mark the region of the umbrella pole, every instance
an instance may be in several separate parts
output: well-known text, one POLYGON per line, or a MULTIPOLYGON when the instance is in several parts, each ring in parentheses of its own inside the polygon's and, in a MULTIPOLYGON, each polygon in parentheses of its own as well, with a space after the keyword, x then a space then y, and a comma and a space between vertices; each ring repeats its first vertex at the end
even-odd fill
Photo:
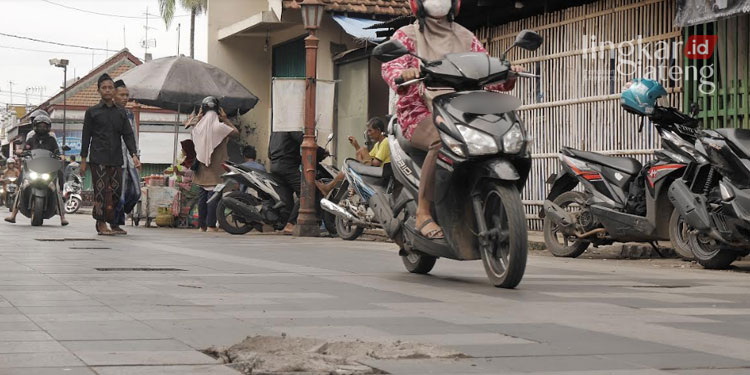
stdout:
POLYGON ((179 123, 180 109, 180 104, 178 104, 178 108, 176 116, 175 124, 174 129, 175 133, 174 136, 173 157, 173 165, 177 165, 177 149, 179 130, 179 123))

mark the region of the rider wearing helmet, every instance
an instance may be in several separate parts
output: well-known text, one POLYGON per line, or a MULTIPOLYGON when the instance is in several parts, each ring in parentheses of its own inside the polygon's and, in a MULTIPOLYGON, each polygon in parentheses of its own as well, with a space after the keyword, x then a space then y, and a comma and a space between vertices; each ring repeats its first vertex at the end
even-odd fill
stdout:
MULTIPOLYGON (((34 111, 29 115, 29 118, 32 123, 33 124, 36 117, 41 115, 49 117, 49 113, 42 109, 38 109, 34 111)), ((27 133, 25 142, 27 142, 34 136, 36 132, 33 129, 27 133)), ((55 133, 51 131, 49 133, 52 137, 56 137, 55 133)))
MULTIPOLYGON (((48 115, 44 114, 37 114, 32 121, 34 135, 26 141, 23 150, 26 151, 41 149, 47 150, 59 157, 60 151, 56 138, 50 135, 51 126, 52 122, 48 115)), ((54 184, 58 200, 58 213, 61 219, 61 225, 64 226, 68 225, 68 221, 64 217, 63 203, 61 191, 62 189, 62 170, 58 170, 58 177, 57 175, 58 184, 54 184)), ((19 204, 21 194, 19 193, 15 202, 11 215, 4 220, 8 222, 14 223, 19 210, 19 204)), ((19 177, 19 183, 24 179, 19 177)))
MULTIPOLYGON (((396 112, 403 133, 413 146, 428 152, 422 167, 422 177, 420 181, 416 219, 416 227, 425 238, 439 239, 444 237, 443 231, 433 220, 430 209, 433 198, 437 157, 441 146, 441 139, 432 120, 431 110, 427 103, 436 95, 419 83, 401 87, 395 83, 398 77, 408 81, 420 78, 420 60, 412 55, 406 55, 382 65, 382 74, 385 81, 399 95, 396 112)), ((461 0, 410 0, 412 11, 417 18, 417 23, 402 27, 391 38, 402 43, 410 52, 428 60, 442 60, 446 54, 466 52, 486 52, 480 41, 467 29, 452 20, 460 13, 461 0)), ((491 86, 486 89, 506 91, 513 89, 515 81, 511 79, 501 84, 491 86)), ((523 69, 513 66, 515 72, 523 69)))

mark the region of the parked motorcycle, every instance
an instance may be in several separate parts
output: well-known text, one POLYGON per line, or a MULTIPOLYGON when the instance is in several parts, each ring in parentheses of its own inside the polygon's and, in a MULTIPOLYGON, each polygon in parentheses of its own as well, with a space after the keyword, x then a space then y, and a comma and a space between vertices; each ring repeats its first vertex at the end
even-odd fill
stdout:
POLYGON ((560 152, 561 171, 547 178, 551 188, 539 217, 544 218, 544 237, 547 248, 553 255, 561 257, 578 257, 591 245, 598 246, 619 242, 648 242, 658 251, 655 241, 670 240, 678 253, 686 257, 691 257, 692 253, 685 237, 686 231, 681 215, 674 208, 667 196, 667 190, 673 182, 682 176, 687 165, 698 156, 694 145, 699 121, 672 108, 655 105, 657 99, 668 94, 657 81, 637 79, 623 93, 621 102, 624 109, 641 117, 640 133, 646 117, 653 123, 662 140, 663 149, 655 152, 655 159, 643 166, 638 160, 628 157, 616 157, 564 147, 560 152), (573 191, 579 184, 583 186, 583 191, 573 191))
MULTIPOLYGON (((394 178, 391 188, 372 184, 374 192, 369 201, 377 219, 390 237, 401 247, 399 253, 408 272, 424 274, 430 272, 439 257, 458 260, 483 260, 485 272, 495 287, 513 288, 519 284, 524 274, 528 252, 526 219, 519 191, 525 184, 531 164, 526 132, 515 112, 521 101, 507 94, 484 91, 485 86, 515 77, 537 77, 531 74, 514 72, 504 54, 499 60, 484 53, 456 53, 446 55, 442 60, 430 61, 421 58, 421 78, 396 84, 407 85, 423 82, 427 88, 450 88, 452 92, 440 95, 433 99, 432 115, 442 142, 436 169, 435 200, 432 209, 436 221, 444 231, 445 239, 427 239, 416 227, 416 209, 422 162, 426 153, 413 147, 403 134, 395 117, 389 125, 389 141, 394 178)), ((390 61, 410 53, 399 41, 391 40, 375 48, 372 54, 382 61, 390 61)), ((542 36, 525 29, 517 37, 513 46, 535 51, 542 43, 542 36)), ((358 171, 360 175, 369 176, 372 171, 364 169, 358 171)))
MULTIPOLYGON (((6 199, 4 203, 6 207, 10 210, 12 210, 13 204, 16 198, 17 189, 18 187, 16 183, 17 179, 16 177, 8 177, 6 187, 7 190, 6 195, 6 199)), ((0 194, 3 194, 3 189, 4 188, 0 187, 0 194)))
MULTIPOLYGON (((263 231, 263 224, 269 225, 276 230, 280 230, 284 228, 295 202, 283 200, 288 196, 288 188, 277 178, 272 174, 227 161, 223 164, 227 172, 222 176, 223 182, 215 187, 213 195, 209 201, 220 199, 217 205, 217 220, 220 227, 228 233, 240 235, 245 234, 254 229, 263 231)), ((333 167, 319 162, 324 158, 319 158, 318 171, 318 178, 330 180, 339 172, 333 167)), ((326 225, 330 233, 334 218, 330 217, 326 225)))
POLYGON ((81 177, 76 174, 71 174, 68 181, 64 184, 63 189, 63 193, 64 207, 66 214, 73 214, 77 212, 80 208, 82 203, 82 198, 81 194, 82 190, 82 184, 81 177))
POLYGON ((342 169, 345 174, 346 178, 340 185, 332 190, 326 197, 321 200, 321 208, 330 214, 335 215, 335 225, 338 236, 345 240, 356 240, 365 230, 380 227, 374 212, 369 205, 369 200, 376 191, 370 186, 375 185, 386 189, 390 180, 383 177, 384 167, 367 166, 354 159, 347 159, 342 169))
POLYGON ((25 216, 31 218, 31 226, 42 226, 44 219, 49 219, 56 215, 58 211, 58 200, 56 187, 58 174, 58 171, 62 169, 63 164, 56 155, 47 150, 39 149, 24 152, 23 173, 24 180, 19 190, 20 198, 19 211, 25 216))
POLYGON ((699 137, 698 150, 707 157, 697 160, 688 167, 683 179, 677 181, 670 187, 669 198, 676 208, 683 216, 689 228, 689 242, 696 260, 705 268, 714 269, 724 269, 739 257, 750 254, 750 130, 742 129, 717 129, 703 131, 699 137))

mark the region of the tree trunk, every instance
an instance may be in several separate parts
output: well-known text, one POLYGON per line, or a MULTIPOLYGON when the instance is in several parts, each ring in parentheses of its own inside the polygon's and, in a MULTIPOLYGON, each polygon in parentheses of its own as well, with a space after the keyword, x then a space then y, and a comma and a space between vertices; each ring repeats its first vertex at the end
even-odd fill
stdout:
POLYGON ((192 10, 191 8, 191 20, 190 41, 190 57, 194 59, 195 38, 195 25, 196 11, 194 7, 192 10))

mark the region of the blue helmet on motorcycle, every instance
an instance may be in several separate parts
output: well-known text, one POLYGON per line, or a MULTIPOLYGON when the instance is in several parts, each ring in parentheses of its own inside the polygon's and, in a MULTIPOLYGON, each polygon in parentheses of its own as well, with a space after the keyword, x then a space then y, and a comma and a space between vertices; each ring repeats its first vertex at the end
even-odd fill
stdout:
POLYGON ((657 100, 661 97, 667 95, 667 93, 663 86, 658 82, 650 79, 635 79, 627 85, 621 96, 621 106, 627 111, 634 114, 644 116, 652 114, 657 100))

